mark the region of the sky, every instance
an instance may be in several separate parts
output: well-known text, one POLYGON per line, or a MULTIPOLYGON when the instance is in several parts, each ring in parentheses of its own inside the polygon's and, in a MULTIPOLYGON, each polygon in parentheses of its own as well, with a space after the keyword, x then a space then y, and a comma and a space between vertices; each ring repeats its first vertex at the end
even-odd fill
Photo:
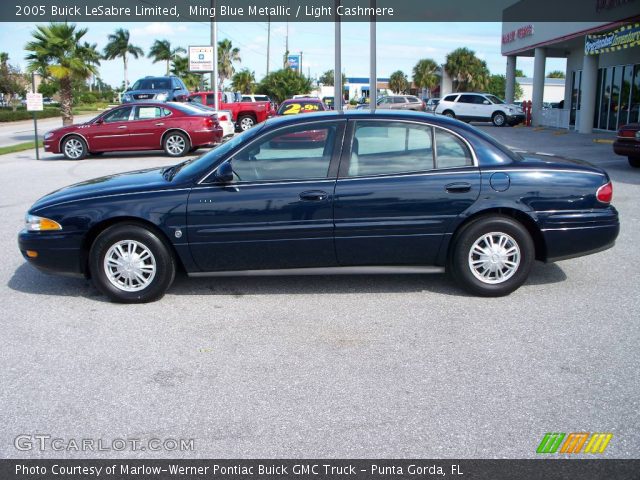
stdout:
MULTIPOLYGON (((501 55, 501 22, 469 23, 401 23, 379 22, 377 26, 377 77, 387 77, 396 70, 403 70, 410 78, 413 67, 420 58, 431 58, 443 64, 448 53, 459 47, 466 47, 475 51, 477 56, 486 62, 492 74, 504 74, 506 70, 506 58, 501 55)), ((289 50, 292 54, 302 52, 302 66, 304 73, 316 78, 324 72, 333 68, 334 56, 334 28, 332 23, 291 23, 271 23, 270 71, 281 69, 288 29, 289 50)), ((173 46, 201 45, 210 43, 210 26, 208 22, 186 23, 86 23, 78 22, 79 26, 88 28, 85 39, 103 49, 107 42, 107 36, 118 28, 129 29, 132 43, 147 52, 155 39, 168 39, 173 46)), ((259 81, 266 72, 267 22, 240 23, 218 22, 218 40, 229 39, 240 51, 241 63, 235 65, 236 69, 249 68, 259 81)), ((342 23, 342 71, 349 77, 369 77, 369 23, 346 23, 342 23)), ((0 50, 9 53, 10 63, 26 67, 24 46, 29 40, 36 25, 26 23, 0 23, 0 50)), ((129 82, 148 75, 163 75, 166 69, 165 62, 154 63, 146 57, 129 61, 129 82)), ((101 62, 100 77, 111 86, 119 86, 123 79, 122 59, 101 62)), ((517 67, 528 76, 533 75, 533 58, 518 57, 517 67)), ((548 58, 546 66, 547 71, 565 70, 565 60, 548 58)))

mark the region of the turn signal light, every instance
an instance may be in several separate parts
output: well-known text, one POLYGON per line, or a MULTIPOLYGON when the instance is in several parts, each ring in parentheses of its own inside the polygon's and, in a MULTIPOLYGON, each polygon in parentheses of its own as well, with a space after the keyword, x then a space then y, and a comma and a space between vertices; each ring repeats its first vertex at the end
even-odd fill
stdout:
POLYGON ((30 258, 36 258, 38 257, 38 253, 36 251, 30 250, 26 250, 26 255, 30 258))
POLYGON ((632 138, 636 136, 637 136, 637 132, 634 130, 630 130, 622 129, 618 131, 618 135, 619 137, 628 138, 632 138))
POLYGON ((613 193, 613 189, 612 184, 613 183, 609 182, 604 185, 598 188, 596 195, 597 200, 603 203, 610 203, 612 199, 613 193))

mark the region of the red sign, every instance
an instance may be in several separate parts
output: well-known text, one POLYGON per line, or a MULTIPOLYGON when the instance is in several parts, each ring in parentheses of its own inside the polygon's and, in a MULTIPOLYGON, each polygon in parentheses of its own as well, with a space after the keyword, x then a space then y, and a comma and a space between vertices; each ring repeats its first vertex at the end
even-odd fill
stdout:
POLYGON ((510 32, 503 34, 502 39, 502 44, 512 43, 516 38, 522 39, 534 35, 534 29, 533 24, 528 24, 510 32))

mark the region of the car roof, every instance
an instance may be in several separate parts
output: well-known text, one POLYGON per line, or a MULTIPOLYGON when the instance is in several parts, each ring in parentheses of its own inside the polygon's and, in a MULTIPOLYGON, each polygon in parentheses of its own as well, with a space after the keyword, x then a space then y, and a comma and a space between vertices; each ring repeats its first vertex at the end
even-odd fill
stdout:
POLYGON ((432 124, 447 127, 452 127, 472 129, 463 122, 443 116, 438 116, 431 114, 420 112, 397 110, 377 110, 372 113, 369 109, 340 111, 330 110, 318 112, 307 113, 303 115, 288 115, 269 118, 264 124, 268 128, 283 126, 300 122, 303 123, 312 120, 320 121, 325 120, 347 119, 356 120, 379 119, 396 120, 427 121, 432 124))

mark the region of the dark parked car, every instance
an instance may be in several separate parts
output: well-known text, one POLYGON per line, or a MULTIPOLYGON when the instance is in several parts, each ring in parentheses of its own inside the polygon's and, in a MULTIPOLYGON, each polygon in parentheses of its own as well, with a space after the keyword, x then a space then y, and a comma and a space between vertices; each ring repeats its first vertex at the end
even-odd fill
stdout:
POLYGON ((614 152, 619 155, 626 156, 630 165, 635 168, 640 168, 640 123, 632 123, 620 127, 617 134, 617 137, 613 145, 614 152))
POLYGON ((175 76, 171 76, 153 77, 149 76, 138 80, 122 95, 121 103, 126 103, 155 100, 156 101, 186 101, 190 93, 181 79, 175 76))
POLYGON ((221 142, 223 130, 218 121, 216 112, 207 112, 183 103, 151 103, 147 102, 119 106, 104 112, 86 123, 67 126, 46 133, 44 137, 44 150, 56 154, 62 153, 67 159, 78 160, 92 154, 98 154, 109 151, 164 150, 169 156, 178 157, 202 147, 211 147, 221 142))
MULTIPOLYGON (((167 168, 156 168, 96 179, 58 190, 38 200, 27 212, 25 229, 19 234, 19 250, 30 263, 46 271, 90 276, 99 290, 117 302, 145 302, 160 298, 171 284, 178 268, 193 276, 268 273, 366 273, 395 272, 420 273, 449 271, 462 287, 480 296, 508 295, 525 282, 534 260, 549 262, 596 252, 612 246, 619 232, 618 211, 611 205, 612 185, 606 172, 581 162, 560 159, 520 156, 479 130, 455 120, 414 112, 346 112, 286 116, 269 120, 204 155, 167 168), (271 147, 282 136, 310 131, 324 131, 325 142, 283 149, 271 147)), ((594 279, 599 267, 594 263, 594 279)))

